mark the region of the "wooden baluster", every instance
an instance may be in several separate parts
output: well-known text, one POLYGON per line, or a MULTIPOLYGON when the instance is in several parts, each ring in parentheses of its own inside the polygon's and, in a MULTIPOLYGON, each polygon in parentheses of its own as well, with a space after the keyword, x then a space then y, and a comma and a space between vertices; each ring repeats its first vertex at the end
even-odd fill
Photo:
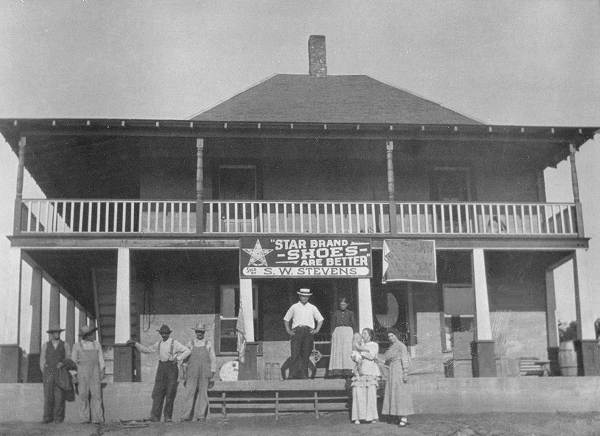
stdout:
POLYGON ((316 232, 319 233, 320 233, 320 204, 318 203, 314 203, 315 210, 316 224, 316 232))
MULTIPOLYGON (((213 207, 214 203, 211 201, 208 205, 208 231, 212 233, 214 231, 213 222, 213 218, 214 212, 213 207)), ((187 222, 186 227, 188 233, 190 233, 190 203, 186 203, 185 205, 186 221, 187 222)))
POLYGON ((53 201, 52 203, 53 207, 52 212, 52 232, 58 233, 58 217, 57 219, 58 211, 58 201, 53 201))
POLYGON ((31 225, 32 209, 32 200, 31 202, 30 200, 26 202, 27 216, 26 232, 30 232, 31 225))
POLYGON ((567 209, 566 209, 568 214, 569 232, 567 233, 575 233, 573 227, 572 207, 571 205, 567 205, 567 209))
POLYGON ((107 201, 104 203, 105 207, 105 213, 104 228, 104 232, 109 232, 109 210, 110 202, 107 201))
POLYGON ((373 203, 369 203, 371 218, 372 233, 378 233, 377 230, 377 221, 375 209, 375 204, 373 203))
POLYGON ((42 201, 38 201, 36 202, 37 206, 37 210, 36 221, 35 230, 36 232, 41 231, 41 226, 42 228, 41 222, 42 212, 41 214, 42 206, 42 201))

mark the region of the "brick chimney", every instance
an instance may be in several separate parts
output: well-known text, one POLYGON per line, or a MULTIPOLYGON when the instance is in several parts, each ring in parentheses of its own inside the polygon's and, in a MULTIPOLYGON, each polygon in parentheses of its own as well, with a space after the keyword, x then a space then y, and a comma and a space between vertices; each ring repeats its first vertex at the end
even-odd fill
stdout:
POLYGON ((326 51, 325 35, 311 35, 308 42, 309 62, 309 75, 315 77, 327 77, 326 51))

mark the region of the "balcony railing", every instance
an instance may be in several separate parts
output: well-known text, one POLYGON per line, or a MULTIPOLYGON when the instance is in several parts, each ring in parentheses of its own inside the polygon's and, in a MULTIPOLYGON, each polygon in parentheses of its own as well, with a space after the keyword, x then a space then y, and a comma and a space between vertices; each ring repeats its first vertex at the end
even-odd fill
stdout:
MULTIPOLYGON (((391 224, 395 217, 396 234, 439 235, 510 235, 578 235, 576 204, 566 203, 490 203, 398 202, 391 208, 389 202, 316 202, 294 201, 210 201, 204 201, 204 234, 237 234, 241 233, 260 234, 339 234, 382 235, 391 234, 393 228, 391 224)), ((39 233, 68 234, 76 233, 97 234, 185 234, 196 233, 196 201, 88 200, 27 199, 22 202, 21 232, 31 234, 39 233)))

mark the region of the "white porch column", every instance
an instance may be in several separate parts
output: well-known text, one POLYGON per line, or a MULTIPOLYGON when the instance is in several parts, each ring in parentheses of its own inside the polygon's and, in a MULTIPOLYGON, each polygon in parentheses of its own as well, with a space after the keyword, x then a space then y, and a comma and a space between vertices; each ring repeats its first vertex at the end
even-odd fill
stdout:
POLYGON ((19 340, 19 299, 21 284, 21 249, 12 247, 9 251, 7 268, 8 274, 8 282, 0 287, 0 295, 2 304, 0 304, 0 326, 3 326, 0 330, 0 344, 18 344, 19 340))
POLYGON ((575 250, 573 257, 573 264, 574 284, 576 303, 577 327, 577 336, 579 340, 596 340, 595 336, 594 323, 595 319, 592 301, 592 291, 586 278, 588 275, 585 271, 586 269, 581 250, 575 250))
POLYGON ((75 335, 75 304, 73 298, 68 298, 67 301, 66 313, 65 342, 72 346, 76 340, 75 335))
POLYGON ((41 350, 42 338, 42 273, 40 269, 32 266, 32 275, 30 295, 29 303, 31 306, 30 342, 30 354, 40 354, 41 350))
POLYGON ((491 324, 490 319, 489 302, 485 262, 484 249, 474 249, 472 255, 473 281, 475 300, 476 318, 475 316, 476 328, 476 341, 487 340, 492 340, 491 324))
POLYGON ((547 269, 545 274, 546 286, 546 308, 547 312, 546 317, 548 340, 548 348, 559 348, 559 341, 558 328, 556 316, 556 298, 555 289, 554 268, 552 267, 547 269))
POLYGON ((52 282, 50 288, 49 313, 49 323, 48 327, 53 327, 60 326, 60 295, 58 285, 52 282))
POLYGON ((584 253, 582 249, 576 249, 573 254, 573 266, 577 324, 577 338, 581 344, 581 352, 583 371, 582 375, 589 376, 596 376, 600 375, 600 350, 597 343, 594 325, 595 318, 593 300, 593 291, 588 280, 591 275, 587 272, 593 267, 589 263, 592 259, 584 259, 584 253))
MULTIPOLYGON (((130 248, 118 248, 117 271, 116 296, 115 323, 115 344, 124 344, 130 339, 131 333, 130 308, 130 248)), ((96 313, 96 318, 100 315, 96 313)))
POLYGON ((371 289, 371 279, 367 278, 358 278, 358 323, 360 332, 365 328, 373 328, 372 300, 371 289))
POLYGON ((239 287, 240 291, 239 297, 240 299, 239 309, 243 317, 243 324, 246 342, 254 342, 254 328, 253 305, 253 294, 252 279, 240 279, 239 287))

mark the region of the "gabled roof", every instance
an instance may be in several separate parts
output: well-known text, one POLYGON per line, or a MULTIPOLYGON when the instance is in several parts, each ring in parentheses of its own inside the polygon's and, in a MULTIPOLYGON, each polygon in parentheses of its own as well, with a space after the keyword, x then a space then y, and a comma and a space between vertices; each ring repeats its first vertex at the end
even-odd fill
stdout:
POLYGON ((290 122, 343 123, 400 123, 423 124, 480 124, 479 122, 433 102, 376 80, 366 75, 331 75, 324 77, 316 77, 308 75, 278 74, 192 118, 194 120, 217 121, 290 122))

